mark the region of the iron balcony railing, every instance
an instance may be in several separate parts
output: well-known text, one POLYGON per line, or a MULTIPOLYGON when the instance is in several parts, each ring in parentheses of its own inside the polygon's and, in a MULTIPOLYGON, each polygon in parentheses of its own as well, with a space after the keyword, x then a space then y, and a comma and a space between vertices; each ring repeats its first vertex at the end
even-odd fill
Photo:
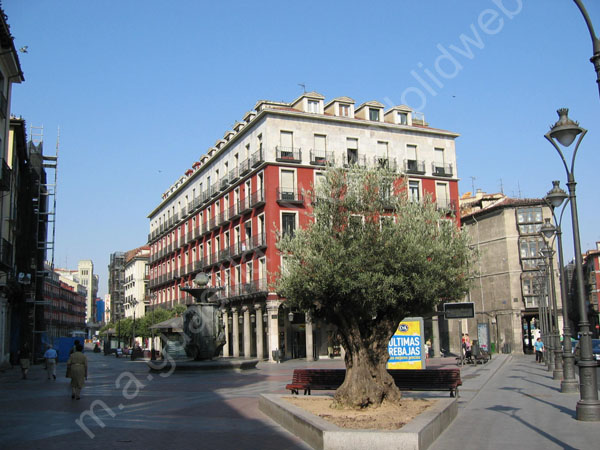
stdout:
POLYGON ((330 152, 322 150, 316 150, 310 149, 310 164, 315 165, 319 165, 323 166, 330 165, 334 165, 335 161, 334 152, 330 152))
POLYGON ((300 163, 302 160, 301 148, 290 147, 286 147, 276 146, 276 160, 282 162, 287 162, 300 163))
POLYGON ((228 296, 225 298, 232 298, 248 296, 259 295, 265 295, 268 291, 268 287, 266 278, 262 278, 257 280, 252 280, 244 283, 233 285, 226 286, 221 293, 221 297, 228 296))
POLYGON ((354 167, 358 167, 367 168, 367 160, 366 155, 350 152, 348 152, 346 156, 346 161, 345 159, 344 167, 349 168, 354 167))
POLYGON ((239 201, 239 206, 240 204, 239 210, 240 214, 244 214, 247 212, 251 211, 252 208, 250 202, 250 196, 248 195, 239 201))
POLYGON ((250 172, 251 170, 250 160, 246 159, 240 163, 239 170, 239 174, 242 176, 250 172))
POLYGON ((453 176, 453 169, 452 164, 448 164, 432 162, 432 173, 434 176, 451 177, 453 176))
POLYGON ((374 168, 384 169, 396 172, 398 171, 398 166, 396 158, 380 157, 375 156, 373 159, 373 164, 374 168))
POLYGON ((425 173, 425 162, 420 160, 406 159, 404 161, 404 170, 406 173, 423 174, 425 173))
POLYGON ((211 196, 217 196, 219 193, 219 186, 218 182, 214 182, 216 183, 213 183, 210 189, 211 193, 211 196))
POLYGON ((264 195, 264 191, 263 189, 259 189, 251 194, 250 203, 250 207, 257 207, 263 204, 264 204, 265 200, 264 195))
POLYGON ((239 173, 239 169, 237 166, 229 171, 229 173, 228 177, 230 181, 232 183, 236 181, 240 178, 239 173))
POLYGON ((253 168, 259 166, 264 160, 262 152, 262 149, 258 150, 252 154, 251 159, 251 163, 250 163, 253 168))
POLYGON ((297 204, 302 204, 304 201, 303 195, 295 188, 277 188, 277 202, 281 204, 282 203, 297 204))
POLYGON ((226 176, 222 178, 220 182, 220 188, 221 190, 225 190, 228 186, 229 185, 229 181, 227 177, 228 176, 226 176))
POLYGON ((439 210, 447 213, 456 215, 458 211, 457 202, 456 200, 444 199, 437 199, 436 202, 437 209, 439 210))

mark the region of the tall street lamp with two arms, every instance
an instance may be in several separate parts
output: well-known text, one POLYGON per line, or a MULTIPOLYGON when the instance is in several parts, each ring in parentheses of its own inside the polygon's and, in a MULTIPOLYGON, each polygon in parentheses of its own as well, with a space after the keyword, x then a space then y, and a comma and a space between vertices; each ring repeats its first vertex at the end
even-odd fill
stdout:
POLYGON ((593 358, 592 349, 592 339, 586 305, 583 278, 582 260, 576 198, 576 184, 574 174, 574 163, 581 142, 587 131, 568 117, 568 108, 562 108, 557 111, 559 119, 544 136, 553 146, 557 150, 566 171, 572 222, 576 282, 580 320, 579 324, 581 357, 578 363, 580 377, 580 399, 577 404, 576 411, 576 420, 587 421, 600 421, 600 402, 598 398, 598 392, 596 372, 596 362, 593 358), (569 148, 579 135, 569 167, 559 145, 569 148))

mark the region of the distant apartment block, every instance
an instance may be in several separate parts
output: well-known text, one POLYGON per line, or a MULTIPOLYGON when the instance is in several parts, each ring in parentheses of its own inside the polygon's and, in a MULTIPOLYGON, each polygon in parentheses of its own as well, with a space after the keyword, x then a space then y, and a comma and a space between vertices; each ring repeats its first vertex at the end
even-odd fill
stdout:
POLYGON ((125 253, 125 263, 124 270, 125 274, 124 291, 124 305, 125 317, 133 317, 135 312, 135 317, 139 318, 145 315, 148 274, 148 263, 150 252, 149 246, 144 246, 132 250, 125 253))
MULTIPOLYGON (((545 219, 552 217, 551 211, 543 199, 524 199, 510 198, 502 194, 487 194, 479 191, 472 195, 468 192, 460 200, 462 226, 467 230, 471 237, 471 244, 479 251, 479 258, 474 268, 477 272, 467 298, 475 304, 476 319, 464 320, 463 333, 468 332, 472 339, 477 339, 477 323, 487 323, 490 327, 490 342, 494 344, 496 350, 508 353, 532 352, 532 329, 539 326, 539 306, 548 296, 546 278, 540 274, 539 265, 543 259, 540 253, 545 244, 539 231, 545 219)), ((559 329, 562 330, 562 305, 560 299, 558 264, 555 256, 553 270, 555 274, 557 302, 559 310, 559 329)), ((449 333, 458 334, 456 329, 449 333)))

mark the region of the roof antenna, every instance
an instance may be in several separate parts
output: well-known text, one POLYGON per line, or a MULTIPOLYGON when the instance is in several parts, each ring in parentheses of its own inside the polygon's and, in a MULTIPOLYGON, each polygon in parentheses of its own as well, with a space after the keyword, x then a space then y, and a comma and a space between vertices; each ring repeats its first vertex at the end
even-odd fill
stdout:
POLYGON ((306 93, 306 85, 303 83, 299 83, 298 85, 303 88, 303 92, 306 93))
POLYGON ((502 178, 499 179, 500 185, 500 193, 503 194, 504 194, 503 183, 503 182, 502 178))
POLYGON ((475 185, 474 181, 476 180, 476 177, 472 176, 470 176, 472 184, 472 197, 475 197, 475 185))

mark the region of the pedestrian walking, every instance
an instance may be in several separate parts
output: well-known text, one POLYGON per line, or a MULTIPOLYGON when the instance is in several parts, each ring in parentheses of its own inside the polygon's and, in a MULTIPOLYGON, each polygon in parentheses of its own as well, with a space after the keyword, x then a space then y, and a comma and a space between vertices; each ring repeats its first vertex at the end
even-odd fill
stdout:
POLYGON ((543 361, 543 353, 544 345, 540 337, 539 336, 534 344, 534 345, 536 356, 536 363, 542 363, 543 361))
POLYGON ((67 377, 71 378, 72 398, 79 400, 81 390, 84 386, 88 371, 88 366, 87 357, 82 352, 84 346, 78 343, 75 350, 71 355, 67 363, 67 377))
POLYGON ((28 344, 25 342, 22 346, 19 352, 19 362, 21 367, 22 375, 22 379, 27 379, 27 374, 30 367, 30 361, 31 353, 28 344))
POLYGON ((48 345, 46 351, 44 355, 46 366, 47 374, 47 378, 51 380, 51 376, 56 381, 56 364, 58 355, 56 351, 52 346, 48 345))

